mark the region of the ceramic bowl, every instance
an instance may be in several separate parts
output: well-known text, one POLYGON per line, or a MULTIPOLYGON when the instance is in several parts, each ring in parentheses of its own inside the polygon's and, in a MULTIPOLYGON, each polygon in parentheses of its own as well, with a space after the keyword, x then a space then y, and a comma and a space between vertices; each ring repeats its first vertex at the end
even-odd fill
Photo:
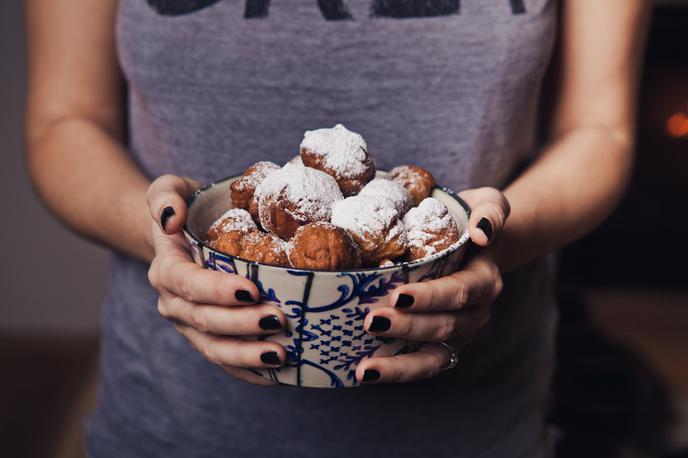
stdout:
MULTIPOLYGON (((359 269, 347 271, 320 271, 272 266, 249 261, 214 250, 204 242, 205 235, 211 224, 231 207, 229 184, 240 176, 235 176, 212 184, 194 193, 188 200, 188 216, 184 231, 194 262, 205 268, 247 277, 257 285, 262 301, 273 304, 282 310, 287 319, 287 328, 283 333, 257 338, 277 342, 287 350, 286 366, 276 369, 260 369, 255 372, 278 383, 306 387, 339 388, 356 386, 355 369, 360 360, 373 356, 389 356, 415 350, 420 344, 399 339, 370 336, 365 331, 363 325, 364 318, 370 311, 387 305, 386 295, 399 285, 433 279, 452 273, 458 269, 469 238, 467 229, 470 210, 466 203, 453 192, 443 187, 435 187, 431 195, 446 205, 463 232, 459 243, 449 250, 424 260, 382 268, 359 269)), ((385 176, 384 172, 378 172, 378 176, 385 176)))

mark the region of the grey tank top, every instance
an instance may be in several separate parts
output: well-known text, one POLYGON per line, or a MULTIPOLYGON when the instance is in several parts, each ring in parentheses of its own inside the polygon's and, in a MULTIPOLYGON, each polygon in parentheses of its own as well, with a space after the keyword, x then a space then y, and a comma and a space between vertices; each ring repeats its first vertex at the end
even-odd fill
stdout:
MULTIPOLYGON (((481 186, 504 187, 522 165, 533 158, 538 97, 556 33, 556 1, 545 0, 120 0, 116 29, 119 58, 128 83, 130 147, 134 159, 151 179, 168 172, 208 182, 239 172, 259 159, 284 163, 296 154, 304 130, 341 123, 365 136, 381 169, 408 162, 428 168, 441 183, 457 190, 481 186)), ((536 261, 507 275, 502 297, 494 304, 492 321, 461 355, 459 367, 434 379, 407 384, 328 390, 280 386, 268 389, 237 382, 197 353, 156 310, 156 293, 147 282, 147 265, 115 253, 102 324, 102 378, 99 406, 88 421, 88 451, 93 457, 429 457, 543 457, 551 454, 545 411, 553 365, 553 337, 556 315, 546 261, 536 261)))

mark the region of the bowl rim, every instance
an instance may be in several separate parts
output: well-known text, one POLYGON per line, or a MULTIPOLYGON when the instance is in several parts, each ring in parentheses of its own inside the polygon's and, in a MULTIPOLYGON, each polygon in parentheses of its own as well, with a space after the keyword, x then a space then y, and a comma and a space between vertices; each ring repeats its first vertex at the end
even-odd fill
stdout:
MULTIPOLYGON (((227 257, 233 260, 238 260, 247 264, 287 271, 300 272, 312 272, 336 274, 349 273, 366 273, 400 269, 416 268, 442 258, 447 257, 464 246, 470 241, 469 232, 469 224, 464 230, 459 240, 452 247, 423 259, 415 261, 408 261, 385 267, 375 267, 341 270, 307 269, 288 266, 288 267, 262 263, 246 259, 217 250, 211 247, 188 227, 188 216, 190 208, 200 195, 212 188, 232 179, 242 176, 242 174, 233 174, 224 178, 211 182, 194 191, 185 201, 187 209, 187 218, 182 229, 185 234, 193 239, 200 247, 227 257)), ((431 192, 438 189, 453 198, 465 212, 468 220, 470 220, 471 208, 456 192, 442 185, 434 185, 431 192)), ((377 171, 387 173, 384 169, 377 171)))

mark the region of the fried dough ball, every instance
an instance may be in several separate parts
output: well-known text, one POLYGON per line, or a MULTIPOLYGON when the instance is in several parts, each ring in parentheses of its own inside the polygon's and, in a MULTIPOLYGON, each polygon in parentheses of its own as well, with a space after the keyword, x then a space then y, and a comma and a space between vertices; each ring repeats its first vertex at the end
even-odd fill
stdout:
POLYGON ((287 241, 291 239, 298 228, 306 224, 317 221, 329 221, 331 214, 332 203, 343 198, 336 182, 330 175, 315 169, 287 164, 280 170, 273 173, 258 186, 255 194, 258 201, 260 224, 269 232, 287 241))
POLYGON ((461 236, 457 223, 445 205, 440 201, 434 198, 426 198, 418 206, 411 209, 403 218, 403 223, 409 243, 409 250, 406 260, 411 261, 423 259, 446 250, 458 242, 461 236))
POLYGON ((360 134, 350 131, 340 123, 332 128, 325 128, 312 131, 306 131, 300 147, 301 158, 305 166, 320 170, 334 177, 344 196, 356 195, 375 175, 375 166, 374 159, 370 154, 366 143, 360 134))
POLYGON ((230 186, 232 203, 234 207, 248 210, 255 220, 258 220, 258 207, 254 195, 255 189, 266 177, 280 168, 280 166, 270 161, 263 161, 255 163, 251 166, 243 173, 242 177, 232 182, 230 186))
MULTIPOLYGON (((218 237, 209 243, 210 247, 214 249, 233 256, 239 256, 242 248, 242 239, 249 233, 245 231, 232 230, 220 233, 218 237)), ((258 231, 256 228, 251 231, 258 231)))
POLYGON ((289 254, 289 259, 292 266, 298 268, 334 271, 359 268, 361 264, 360 251, 350 235, 344 230, 327 222, 316 222, 299 227, 294 236, 289 254))
POLYGON ((384 178, 375 178, 364 186, 359 195, 379 196, 389 199, 400 215, 403 215, 414 205, 410 194, 400 183, 384 178))
POLYGON ((331 223, 348 231, 360 249, 362 261, 365 266, 378 266, 380 262, 386 259, 393 259, 405 255, 407 248, 407 239, 403 224, 399 218, 399 213, 394 207, 389 200, 381 197, 357 195, 338 201, 333 205, 331 223))
POLYGON ((402 185, 408 191, 412 198, 414 206, 418 206, 422 200, 430 196, 432 189, 436 184, 434 177, 426 170, 420 167, 413 165, 403 165, 393 168, 388 175, 389 179, 402 185))
POLYGON ((241 239, 249 232, 258 230, 256 225, 251 216, 245 209, 233 208, 225 213, 212 224, 208 231, 208 239, 210 247, 223 252, 234 256, 238 256, 241 249, 241 239))
POLYGON ((215 221, 208 230, 208 239, 211 241, 218 239, 222 233, 233 231, 240 231, 247 232, 253 229, 258 229, 251 215, 246 210, 239 208, 232 208, 215 221))
POLYGON ((240 242, 241 248, 238 256, 246 260, 279 266, 289 266, 286 243, 282 240, 272 234, 268 234, 255 230, 244 235, 240 242))

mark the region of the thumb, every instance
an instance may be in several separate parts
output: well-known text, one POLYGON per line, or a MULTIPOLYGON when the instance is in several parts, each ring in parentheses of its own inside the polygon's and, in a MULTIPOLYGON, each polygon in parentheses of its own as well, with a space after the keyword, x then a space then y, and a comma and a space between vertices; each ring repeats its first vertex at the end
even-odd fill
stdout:
POLYGON ((498 239, 510 212, 510 206, 508 201, 500 191, 494 188, 487 187, 468 190, 460 193, 460 197, 466 201, 471 208, 471 215, 469 221, 469 233, 472 241, 479 246, 489 246, 494 240, 498 239))
POLYGON ((147 200, 149 207, 151 216, 165 234, 171 235, 179 232, 183 226, 186 219, 186 200, 194 190, 198 189, 201 185, 196 181, 188 178, 171 175, 164 175, 155 180, 149 187, 147 193, 147 200))

